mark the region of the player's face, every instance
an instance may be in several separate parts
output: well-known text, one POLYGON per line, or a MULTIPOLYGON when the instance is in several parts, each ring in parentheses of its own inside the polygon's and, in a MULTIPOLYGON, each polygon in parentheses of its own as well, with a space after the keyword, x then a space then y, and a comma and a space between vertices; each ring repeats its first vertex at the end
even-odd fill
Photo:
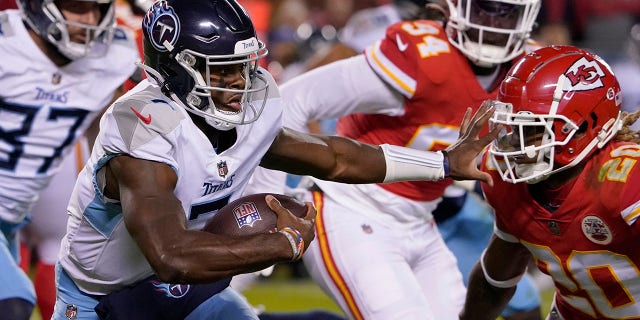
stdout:
MULTIPOLYGON (((220 88, 241 90, 245 88, 246 83, 245 72, 246 68, 244 63, 239 64, 219 65, 211 65, 209 78, 211 86, 220 88)), ((241 101, 242 97, 242 93, 236 92, 228 92, 217 90, 212 90, 211 96, 217 108, 224 111, 236 112, 242 109, 241 101)))
MULTIPOLYGON (((524 6, 520 6, 492 1, 476 0, 471 2, 470 21, 471 23, 489 27, 504 29, 515 29, 518 25, 524 6)), ((509 39, 509 34, 485 31, 482 36, 482 43, 498 46, 505 46, 509 39)), ((479 41, 479 33, 478 29, 473 28, 468 31, 469 37, 474 41, 479 41)))
POLYGON ((91 1, 61 0, 57 0, 55 3, 67 21, 67 28, 71 42, 84 43, 93 39, 95 36, 92 32, 83 27, 74 24, 75 22, 92 26, 97 26, 101 19, 102 14, 101 13, 100 6, 97 2, 91 1))
MULTIPOLYGON (((529 146, 532 147, 536 147, 541 146, 545 130, 544 126, 526 126, 522 127, 516 126, 510 126, 512 127, 507 127, 497 140, 497 148, 502 151, 506 152, 511 151, 521 150, 529 146)), ((518 164, 533 163, 537 162, 538 151, 530 154, 525 154, 513 157, 514 162, 518 164)))

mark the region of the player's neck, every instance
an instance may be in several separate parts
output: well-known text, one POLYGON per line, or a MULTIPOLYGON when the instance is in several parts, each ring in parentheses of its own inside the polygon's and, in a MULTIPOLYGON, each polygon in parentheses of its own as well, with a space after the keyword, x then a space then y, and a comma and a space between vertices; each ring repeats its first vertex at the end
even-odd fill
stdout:
POLYGON ((58 49, 52 44, 47 41, 41 37, 34 31, 30 28, 27 27, 29 35, 40 49, 56 66, 61 67, 71 62, 71 60, 60 53, 58 49))
POLYGON ((483 88, 489 93, 493 91, 498 87, 505 75, 506 71, 508 71, 510 64, 506 63, 489 67, 484 67, 476 65, 472 63, 471 67, 477 79, 483 88))
POLYGON ((228 149, 236 143, 237 137, 237 133, 235 128, 228 131, 224 131, 218 130, 214 128, 206 123, 205 119, 199 116, 189 113, 189 115, 195 124, 206 136, 213 147, 215 152, 219 154, 228 149))
POLYGON ((491 75, 496 72, 497 68, 499 68, 499 65, 488 67, 479 66, 475 64, 471 63, 471 67, 474 73, 475 74, 479 76, 487 76, 491 75))
POLYGON ((585 164, 581 162, 580 164, 560 172, 556 173, 552 175, 547 179, 539 183, 543 186, 548 189, 555 189, 559 188, 568 183, 573 183, 574 179, 584 170, 585 164))
POLYGON ((529 185, 529 189, 532 196, 538 203, 552 213, 556 211, 562 204, 568 196, 577 180, 577 177, 584 168, 584 165, 577 166, 555 174, 545 180, 533 185, 529 185))

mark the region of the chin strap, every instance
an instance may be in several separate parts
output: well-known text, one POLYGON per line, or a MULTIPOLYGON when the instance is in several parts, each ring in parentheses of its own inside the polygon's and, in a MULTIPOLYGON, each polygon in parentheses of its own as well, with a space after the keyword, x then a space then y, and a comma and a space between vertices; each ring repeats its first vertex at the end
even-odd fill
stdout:
POLYGON ((165 80, 163 76, 161 76, 159 72, 152 68, 144 64, 139 60, 135 62, 135 65, 140 68, 143 69, 149 79, 153 79, 157 84, 161 84, 165 82, 165 80))

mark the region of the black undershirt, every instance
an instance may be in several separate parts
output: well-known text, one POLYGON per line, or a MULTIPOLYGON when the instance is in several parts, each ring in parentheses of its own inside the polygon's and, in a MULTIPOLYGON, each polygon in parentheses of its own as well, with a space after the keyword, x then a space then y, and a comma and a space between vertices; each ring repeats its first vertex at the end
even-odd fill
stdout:
POLYGON ((218 130, 207 124, 205 120, 201 117, 196 115, 190 114, 191 118, 196 125, 205 135, 209 140, 213 147, 216 153, 220 154, 234 145, 237 140, 237 132, 235 128, 227 131, 218 130))

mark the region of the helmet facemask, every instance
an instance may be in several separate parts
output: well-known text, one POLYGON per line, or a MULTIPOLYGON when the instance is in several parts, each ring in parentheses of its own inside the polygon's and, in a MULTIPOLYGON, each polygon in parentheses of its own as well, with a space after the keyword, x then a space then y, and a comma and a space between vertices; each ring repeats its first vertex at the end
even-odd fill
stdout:
POLYGON ((552 111, 548 114, 536 114, 529 112, 514 112, 511 104, 494 101, 495 111, 489 122, 491 130, 500 124, 504 126, 497 139, 490 145, 489 152, 492 161, 504 181, 515 183, 523 182, 536 183, 545 179, 552 173, 568 168, 568 166, 554 168, 555 162, 556 146, 566 146, 578 131, 579 127, 565 116, 556 114, 552 111), (564 137, 559 141, 554 129, 560 127, 564 137))
POLYGON ((236 48, 236 54, 219 56, 213 55, 207 55, 186 49, 177 54, 175 59, 178 63, 194 81, 194 86, 182 101, 185 105, 187 110, 205 119, 208 124, 219 130, 227 131, 238 125, 246 124, 256 121, 264 109, 268 92, 268 83, 258 70, 258 60, 267 54, 264 44, 253 38, 237 43, 236 48), (216 75, 216 70, 228 68, 234 66, 240 67, 244 83, 244 88, 226 87, 224 79, 219 83, 211 83, 212 75, 216 75), (212 95, 216 95, 216 92, 221 92, 241 94, 240 104, 241 108, 237 111, 229 111, 217 106, 212 95), (259 48, 255 50, 243 52, 242 47, 259 48), (245 46, 246 42, 253 44, 245 46))
POLYGON ((525 43, 529 37, 540 7, 540 0, 504 0, 500 1, 486 0, 447 0, 449 7, 450 16, 447 25, 447 34, 452 44, 456 47, 474 63, 479 66, 489 67, 509 61, 514 59, 524 51, 525 43))
MULTIPOLYGON (((66 19, 61 11, 53 0, 44 0, 42 3, 42 9, 41 13, 48 22, 46 28, 41 24, 36 23, 33 11, 25 11, 27 8, 21 8, 25 20, 33 30, 57 48, 59 52, 69 59, 73 60, 81 58, 85 56, 96 57, 102 56, 106 53, 107 49, 113 38, 114 32, 116 26, 115 19, 115 2, 111 0, 88 1, 99 3, 101 16, 98 25, 93 25, 70 21, 66 19), (72 41, 69 31, 69 27, 82 28, 85 33, 85 39, 84 43, 79 43, 72 41)), ((40 17, 40 22, 44 17, 40 17)))

